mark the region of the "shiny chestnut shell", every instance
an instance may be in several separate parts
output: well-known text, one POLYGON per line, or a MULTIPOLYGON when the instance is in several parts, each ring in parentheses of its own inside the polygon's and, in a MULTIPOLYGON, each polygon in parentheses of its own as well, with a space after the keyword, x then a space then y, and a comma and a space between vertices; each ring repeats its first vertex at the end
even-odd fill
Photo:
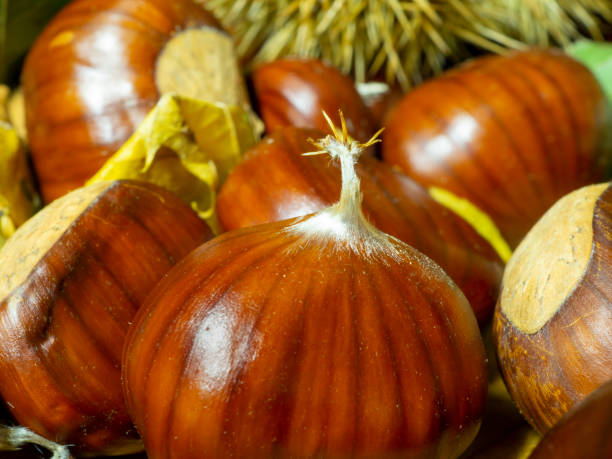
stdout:
POLYGON ((370 114, 355 87, 353 80, 342 74, 339 70, 316 59, 294 58, 285 58, 257 66, 252 75, 253 87, 259 110, 267 131, 271 132, 280 127, 293 126, 318 129, 330 133, 329 126, 322 112, 323 110, 329 115, 336 125, 340 125, 339 110, 344 114, 349 134, 361 141, 367 141, 376 130, 370 114))
POLYGON ((585 399, 568 412, 547 434, 529 457, 529 459, 546 459, 550 458, 563 459, 607 459, 612 457, 612 380, 600 386, 585 399))
POLYGON ((307 220, 272 223, 225 233, 195 250, 172 270, 150 295, 130 331, 124 354, 123 377, 128 406, 151 458, 282 457, 456 457, 474 437, 485 404, 486 376, 484 349, 476 322, 464 296, 436 264, 400 241, 385 236, 390 252, 367 251, 368 244, 346 244, 325 236, 308 237, 291 226, 307 220))
MULTIPOLYGON (((357 166, 364 200, 362 206, 365 215, 376 227, 418 249, 438 263, 460 287, 468 299, 479 321, 484 324, 491 317, 497 296, 503 268, 502 262, 490 246, 463 220, 433 200, 424 188, 398 171, 368 155, 362 155, 357 166)), ((288 127, 284 127, 269 135, 246 154, 243 160, 232 172, 220 190, 217 202, 218 217, 223 227, 228 230, 305 215, 322 209, 338 200, 341 186, 340 170, 337 164, 322 156, 302 156, 314 148, 309 139, 319 138, 322 134, 316 130, 288 127)))
POLYGON ((528 422, 541 434, 546 433, 562 416, 599 386, 612 378, 612 220, 612 185, 605 183, 581 188, 565 196, 546 212, 523 240, 506 266, 499 298, 494 314, 493 331, 499 366, 511 396, 528 422))
POLYGON ((134 447, 136 435, 124 404, 120 378, 120 368, 122 345, 133 316, 149 291, 172 266, 194 248, 211 237, 211 232, 192 210, 178 198, 159 187, 142 182, 121 181, 99 183, 73 192, 49 205, 18 229, 0 251, 0 394, 19 423, 56 442, 74 445, 76 451, 101 454, 134 447))
POLYGON ((384 161, 398 166, 412 178, 426 186, 436 185, 466 198, 492 217, 511 246, 515 247, 535 222, 555 201, 574 189, 603 180, 608 175, 612 153, 611 121, 609 103, 598 82, 586 67, 558 50, 532 50, 499 56, 478 58, 438 78, 432 79, 407 94, 390 115, 383 140, 382 150, 384 161))
POLYGON ((187 29, 202 27, 219 27, 213 16, 191 0, 73 0, 45 28, 29 52, 24 65, 22 80, 26 109, 28 136, 34 164, 44 201, 48 202, 80 186, 100 168, 109 157, 126 141, 160 96, 155 80, 157 58, 173 36, 187 29))

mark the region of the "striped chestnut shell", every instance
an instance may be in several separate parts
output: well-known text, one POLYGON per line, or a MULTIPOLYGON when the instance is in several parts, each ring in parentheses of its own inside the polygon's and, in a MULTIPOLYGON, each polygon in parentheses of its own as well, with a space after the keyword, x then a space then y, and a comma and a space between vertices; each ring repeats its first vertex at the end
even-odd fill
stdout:
POLYGON ((193 249, 211 237, 211 231, 195 212, 178 198, 158 186, 136 181, 100 182, 77 190, 51 203, 19 228, 0 250, 0 395, 20 424, 57 443, 70 444, 78 454, 98 455, 126 453, 142 449, 124 403, 120 378, 120 367, 123 342, 134 314, 150 290, 173 265, 193 249))
POLYGON ((162 95, 170 92, 194 98, 249 107, 247 91, 234 54, 233 41, 221 28, 213 15, 191 0, 73 0, 47 25, 32 47, 25 61, 22 77, 29 144, 44 201, 48 202, 85 183, 129 137, 162 95))
POLYGON ((499 366, 511 396, 528 422, 541 434, 547 432, 562 416, 599 386, 612 378, 612 187, 610 182, 584 187, 566 195, 548 210, 525 237, 506 266, 500 294, 494 315, 493 332, 499 366))
POLYGON ((331 133, 321 110, 328 112, 335 123, 339 123, 338 110, 341 110, 346 121, 349 134, 359 141, 367 141, 375 131, 375 125, 370 112, 363 101, 351 78, 342 74, 339 70, 317 59, 295 58, 285 58, 259 65, 254 70, 252 77, 254 92, 261 116, 269 133, 281 127, 292 126, 316 129, 331 133))
MULTIPOLYGON (((491 318, 497 297, 503 269, 501 260, 485 240, 463 220, 435 201, 422 186, 388 165, 369 155, 363 155, 356 166, 363 195, 362 207, 365 215, 377 228, 416 248, 439 264, 461 289, 466 296, 480 323, 484 323, 491 318)), ((228 230, 301 216, 321 210, 337 201, 341 190, 341 175, 339 166, 323 156, 303 156, 313 149, 309 139, 323 136, 319 130, 286 127, 278 129, 250 150, 239 165, 234 169, 222 187, 217 200, 217 209, 221 225, 228 230)))
POLYGON ((546 459, 550 458, 569 459, 606 459, 612 457, 612 379, 595 390, 586 398, 575 406, 549 431, 529 457, 529 459, 546 459))
POLYGON ((426 83, 407 94, 389 117, 381 151, 385 161, 398 166, 412 178, 426 186, 435 186, 446 189, 471 201, 493 219, 510 245, 515 247, 543 213, 560 198, 574 189, 604 180, 609 171, 612 154, 612 119, 608 100, 593 74, 582 64, 557 50, 531 50, 504 55, 479 58, 426 83))
MULTIPOLYGON (((124 353, 123 377, 127 404, 151 458, 292 457, 457 457, 477 433, 486 395, 486 374, 484 349, 476 320, 463 294, 435 263, 410 246, 373 228, 362 215, 359 205, 359 188, 351 158, 340 154, 343 171, 343 192, 339 203, 311 216, 231 231, 201 246, 177 265, 150 295, 128 336, 124 353)), ((326 148, 335 151, 328 136, 326 148)))

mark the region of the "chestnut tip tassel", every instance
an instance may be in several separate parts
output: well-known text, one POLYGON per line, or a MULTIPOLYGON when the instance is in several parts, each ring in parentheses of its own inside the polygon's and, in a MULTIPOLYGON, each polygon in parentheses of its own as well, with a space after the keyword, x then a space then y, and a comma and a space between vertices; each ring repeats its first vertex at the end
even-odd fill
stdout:
POLYGON ((226 232, 196 249, 173 268, 151 293, 137 314, 124 346, 122 373, 126 403, 151 459, 173 458, 188 459, 235 457, 263 458, 314 457, 364 457, 456 458, 468 447, 479 429, 487 392, 485 351, 475 317, 464 295, 436 264, 413 248, 373 227, 364 217, 360 209, 361 193, 354 167, 359 152, 367 145, 349 139, 344 126, 314 145, 341 160, 343 185, 339 202, 313 215, 226 232))
MULTIPOLYGON (((359 178, 355 170, 355 165, 361 153, 367 148, 381 141, 378 137, 384 128, 376 132, 366 143, 361 143, 349 137, 343 112, 339 111, 341 123, 341 131, 339 131, 325 111, 322 112, 334 135, 329 135, 317 141, 310 140, 319 150, 302 154, 305 156, 327 154, 340 161, 342 182, 341 195, 337 203, 295 225, 288 228, 289 231, 301 231, 317 233, 332 231, 338 236, 345 232, 346 236, 345 240, 357 252, 366 234, 378 240, 377 233, 382 233, 366 220, 361 208, 362 198, 359 178)), ((366 255, 376 252, 366 247, 366 255)))
POLYGON ((48 450, 52 455, 50 459, 74 459, 70 454, 68 446, 58 444, 29 430, 28 428, 20 426, 4 426, 0 425, 0 451, 17 451, 27 444, 34 444, 48 450))

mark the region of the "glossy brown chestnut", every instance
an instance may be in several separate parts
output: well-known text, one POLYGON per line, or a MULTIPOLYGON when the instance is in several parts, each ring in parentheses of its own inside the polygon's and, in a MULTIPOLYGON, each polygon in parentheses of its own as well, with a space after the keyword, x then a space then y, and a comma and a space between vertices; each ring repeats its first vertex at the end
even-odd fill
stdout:
POLYGON ((406 95, 390 116, 382 147, 384 161, 401 167, 410 177, 427 186, 435 185, 466 198, 492 217, 511 246, 515 247, 540 216, 560 197, 582 186, 604 180, 607 175, 612 155, 611 117, 608 102, 598 82, 586 67, 559 51, 549 50, 533 50, 500 56, 480 58, 422 85, 406 95))
POLYGON ((192 210, 177 197, 156 186, 141 181, 99 182, 73 192, 49 205, 18 229, 0 251, 0 394, 15 417, 21 424, 56 442, 75 445, 77 451, 102 454, 129 450, 140 446, 123 401, 120 378, 120 364, 123 341, 133 315, 150 290, 170 268, 190 251, 211 237, 211 232, 192 210))
MULTIPOLYGON (((488 244, 464 221, 434 201, 420 185, 367 154, 360 158, 357 170, 364 196, 363 209, 366 216, 375 226, 423 252, 441 266, 464 292, 480 322, 485 322, 491 317, 497 296, 502 274, 502 262, 488 244)), ((341 187, 340 168, 324 156, 302 156, 314 148, 308 139, 321 137, 320 131, 290 127, 278 130, 267 137, 247 153, 241 163, 236 167, 222 187, 217 200, 218 215, 223 227, 228 230, 305 215, 320 210, 338 200, 341 187)))
POLYGON ((329 127, 321 111, 325 110, 338 126, 340 121, 338 110, 342 111, 345 117, 349 133, 358 140, 365 141, 371 137, 375 130, 368 110, 356 89, 353 81, 338 70, 316 59, 283 59, 260 65, 254 70, 252 78, 260 114, 265 124, 267 132, 271 132, 280 127, 293 126, 318 129, 330 133, 329 127))
POLYGON ((612 377, 612 188, 608 183, 585 187, 569 194, 557 202, 537 223, 517 248, 505 270, 499 299, 494 316, 494 335, 500 369, 512 397, 529 423, 541 433, 545 433, 575 404, 612 377))
POLYGON ((348 148, 338 153, 342 145, 329 137, 319 145, 341 156, 343 177, 343 191, 339 203, 309 217, 283 221, 227 232, 197 249, 176 266, 149 296, 129 333, 124 354, 123 377, 128 406, 151 459, 171 458, 272 457, 457 457, 476 435, 486 396, 485 354, 477 323, 464 296, 445 273, 429 259, 406 244, 377 230, 364 219, 359 206, 359 187, 348 148))
POLYGON ((608 459, 612 457, 612 381, 609 381, 594 391, 565 415, 548 433, 532 453, 529 459, 608 459))
POLYGON ((33 46, 25 62, 22 79, 26 108, 28 134, 35 168, 39 179, 44 200, 48 202, 81 185, 94 174, 115 150, 123 144, 163 93, 172 92, 201 99, 248 105, 245 86, 234 57, 232 40, 219 28, 213 16, 189 0, 74 0, 57 15, 44 30, 33 46))

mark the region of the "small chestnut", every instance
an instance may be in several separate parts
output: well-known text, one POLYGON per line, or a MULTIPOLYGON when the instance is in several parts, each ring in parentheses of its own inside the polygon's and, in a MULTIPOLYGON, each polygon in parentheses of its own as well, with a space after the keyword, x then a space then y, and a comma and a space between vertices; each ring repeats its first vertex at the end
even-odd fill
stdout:
POLYGON ((375 129, 369 112, 356 89, 353 81, 338 70, 317 59, 295 58, 286 58, 259 65, 255 68, 252 77, 255 94, 260 113, 269 134, 279 127, 292 126, 317 129, 326 132, 331 132, 322 111, 328 112, 334 122, 339 123, 338 109, 343 112, 349 134, 358 140, 365 141, 374 133, 375 129))

